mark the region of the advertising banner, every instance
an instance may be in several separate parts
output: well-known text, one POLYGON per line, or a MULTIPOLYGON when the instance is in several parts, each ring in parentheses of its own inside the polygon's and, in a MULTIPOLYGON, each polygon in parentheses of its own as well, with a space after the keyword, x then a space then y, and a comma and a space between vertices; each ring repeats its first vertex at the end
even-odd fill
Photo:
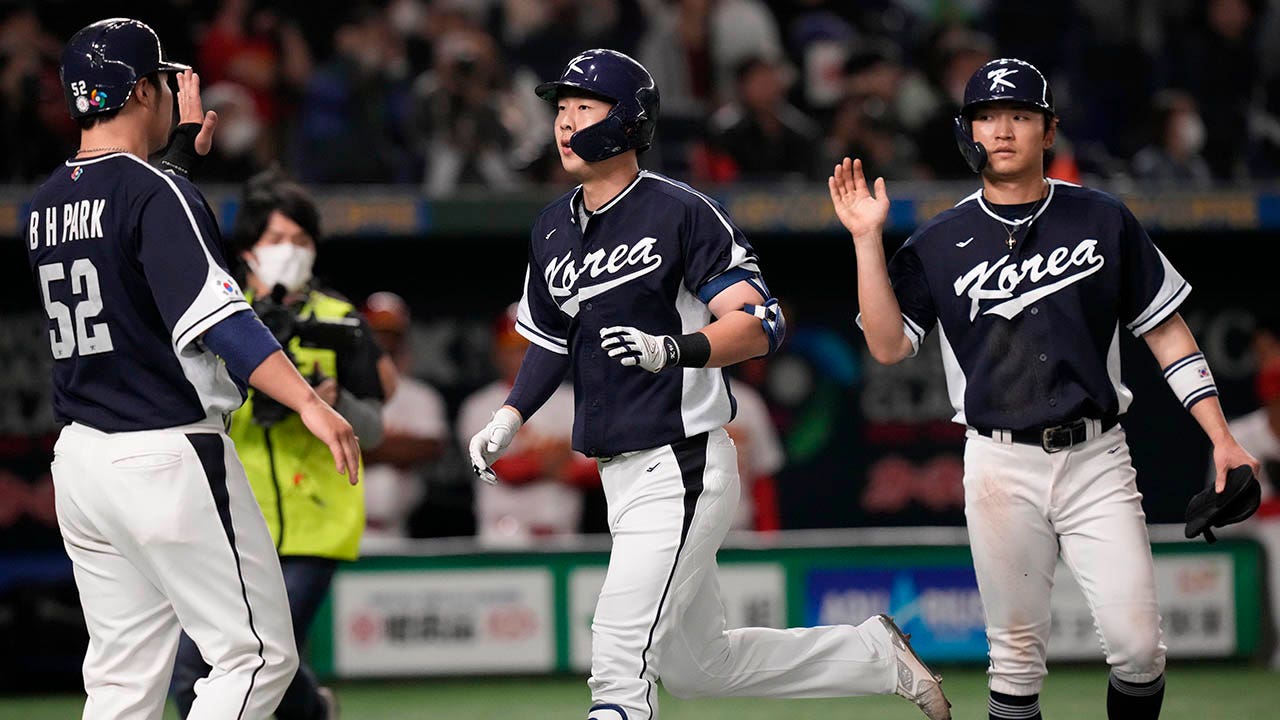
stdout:
MULTIPOLYGON (((807 574, 805 624, 858 624, 875 613, 889 612, 904 631, 911 634, 913 647, 926 659, 941 661, 982 660, 987 652, 984 615, 972 567, 903 567, 892 569, 813 569, 807 574)), ((1155 576, 1165 641, 1170 657, 1230 657, 1237 651, 1233 561, 1229 553, 1205 553, 1192 555, 1156 555, 1155 576)), ((1089 605, 1066 565, 1058 563, 1051 599, 1050 660, 1100 660, 1104 657, 1089 605)))
POLYGON ((333 584, 334 670, 341 676, 460 674, 479 672, 548 672, 554 668, 555 656, 552 573, 544 568, 508 568, 492 571, 435 571, 338 573, 333 584))

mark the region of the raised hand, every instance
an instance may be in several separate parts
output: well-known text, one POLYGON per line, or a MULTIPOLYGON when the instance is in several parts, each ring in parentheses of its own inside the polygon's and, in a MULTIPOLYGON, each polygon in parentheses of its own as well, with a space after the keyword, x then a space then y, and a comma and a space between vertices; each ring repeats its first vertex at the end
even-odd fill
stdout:
POLYGON ((194 141, 195 150, 201 157, 210 153, 214 131, 218 120, 217 112, 211 111, 205 112, 202 105, 199 76, 193 70, 189 69, 175 75, 178 87, 177 100, 179 112, 179 124, 200 123, 201 127, 194 141))
POLYGON ((841 164, 835 166, 833 174, 827 181, 835 212, 842 223, 855 239, 873 235, 878 238, 886 222, 890 204, 884 179, 877 177, 873 194, 866 182, 860 160, 851 160, 846 156, 841 164))

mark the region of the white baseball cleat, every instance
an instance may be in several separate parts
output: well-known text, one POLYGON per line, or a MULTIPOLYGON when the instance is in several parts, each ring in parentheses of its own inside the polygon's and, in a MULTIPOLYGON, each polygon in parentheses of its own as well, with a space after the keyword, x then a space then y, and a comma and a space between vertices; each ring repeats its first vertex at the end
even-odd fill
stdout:
POLYGON ((927 667, 910 646, 909 637, 901 631, 893 620, 886 614, 879 614, 878 617, 889 632, 897 662, 897 681, 896 694, 909 700, 919 707, 929 720, 951 720, 950 703, 946 698, 940 686, 942 677, 935 674, 927 667))
POLYGON ((318 693, 322 699, 326 708, 326 720, 339 720, 339 708, 336 696, 330 688, 322 686, 318 688, 318 693))

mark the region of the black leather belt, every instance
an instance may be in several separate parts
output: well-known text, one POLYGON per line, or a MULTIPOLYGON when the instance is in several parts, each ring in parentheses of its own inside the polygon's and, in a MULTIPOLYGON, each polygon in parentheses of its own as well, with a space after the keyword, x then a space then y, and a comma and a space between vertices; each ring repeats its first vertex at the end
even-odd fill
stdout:
MULTIPOLYGON (((974 427, 980 435, 1004 442, 1041 446, 1047 453, 1054 453, 1084 442, 1089 439, 1088 434, 1089 420, 1082 418, 1059 425, 1027 430, 1005 430, 974 427)), ((1115 415, 1096 420, 1100 423, 1099 434, 1109 430, 1117 425, 1118 419, 1115 415)))

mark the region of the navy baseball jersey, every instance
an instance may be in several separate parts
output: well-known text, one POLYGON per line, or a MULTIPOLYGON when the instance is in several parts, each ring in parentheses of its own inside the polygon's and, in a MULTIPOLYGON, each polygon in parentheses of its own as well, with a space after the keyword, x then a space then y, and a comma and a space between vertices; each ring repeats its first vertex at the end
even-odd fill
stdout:
POLYGON ((1191 288, 1157 248, 1129 210, 1112 195, 1051 179, 1045 201, 1024 207, 993 208, 978 191, 918 229, 891 259, 889 273, 913 348, 938 324, 949 393, 957 422, 984 429, 1029 430, 1083 417, 1100 418, 1125 413, 1133 397, 1121 380, 1119 333, 1121 328, 1139 337, 1173 315, 1191 288), (1015 231, 1013 248, 1008 247, 1009 227, 1028 216, 1031 225, 1015 231))
POLYGON ((753 249, 719 204, 686 185, 643 170, 616 198, 589 214, 582 208, 580 187, 547 206, 533 226, 524 292, 518 309, 517 330, 530 341, 550 351, 572 355, 575 398, 573 448, 589 456, 604 457, 663 445, 724 426, 736 410, 722 368, 672 368, 656 375, 612 361, 600 347, 600 329, 626 324, 651 334, 679 335, 698 331, 714 320, 707 304, 717 293, 740 281, 751 281, 767 297, 753 249))
POLYGON ((228 373, 223 362, 197 341, 203 332, 230 314, 250 308, 227 269, 217 225, 205 200, 191 182, 157 170, 133 155, 118 153, 82 161, 67 161, 35 192, 26 229, 30 263, 49 321, 48 336, 53 356, 53 406, 58 420, 77 422, 105 432, 155 429, 221 419, 243 402, 243 389, 228 373))

